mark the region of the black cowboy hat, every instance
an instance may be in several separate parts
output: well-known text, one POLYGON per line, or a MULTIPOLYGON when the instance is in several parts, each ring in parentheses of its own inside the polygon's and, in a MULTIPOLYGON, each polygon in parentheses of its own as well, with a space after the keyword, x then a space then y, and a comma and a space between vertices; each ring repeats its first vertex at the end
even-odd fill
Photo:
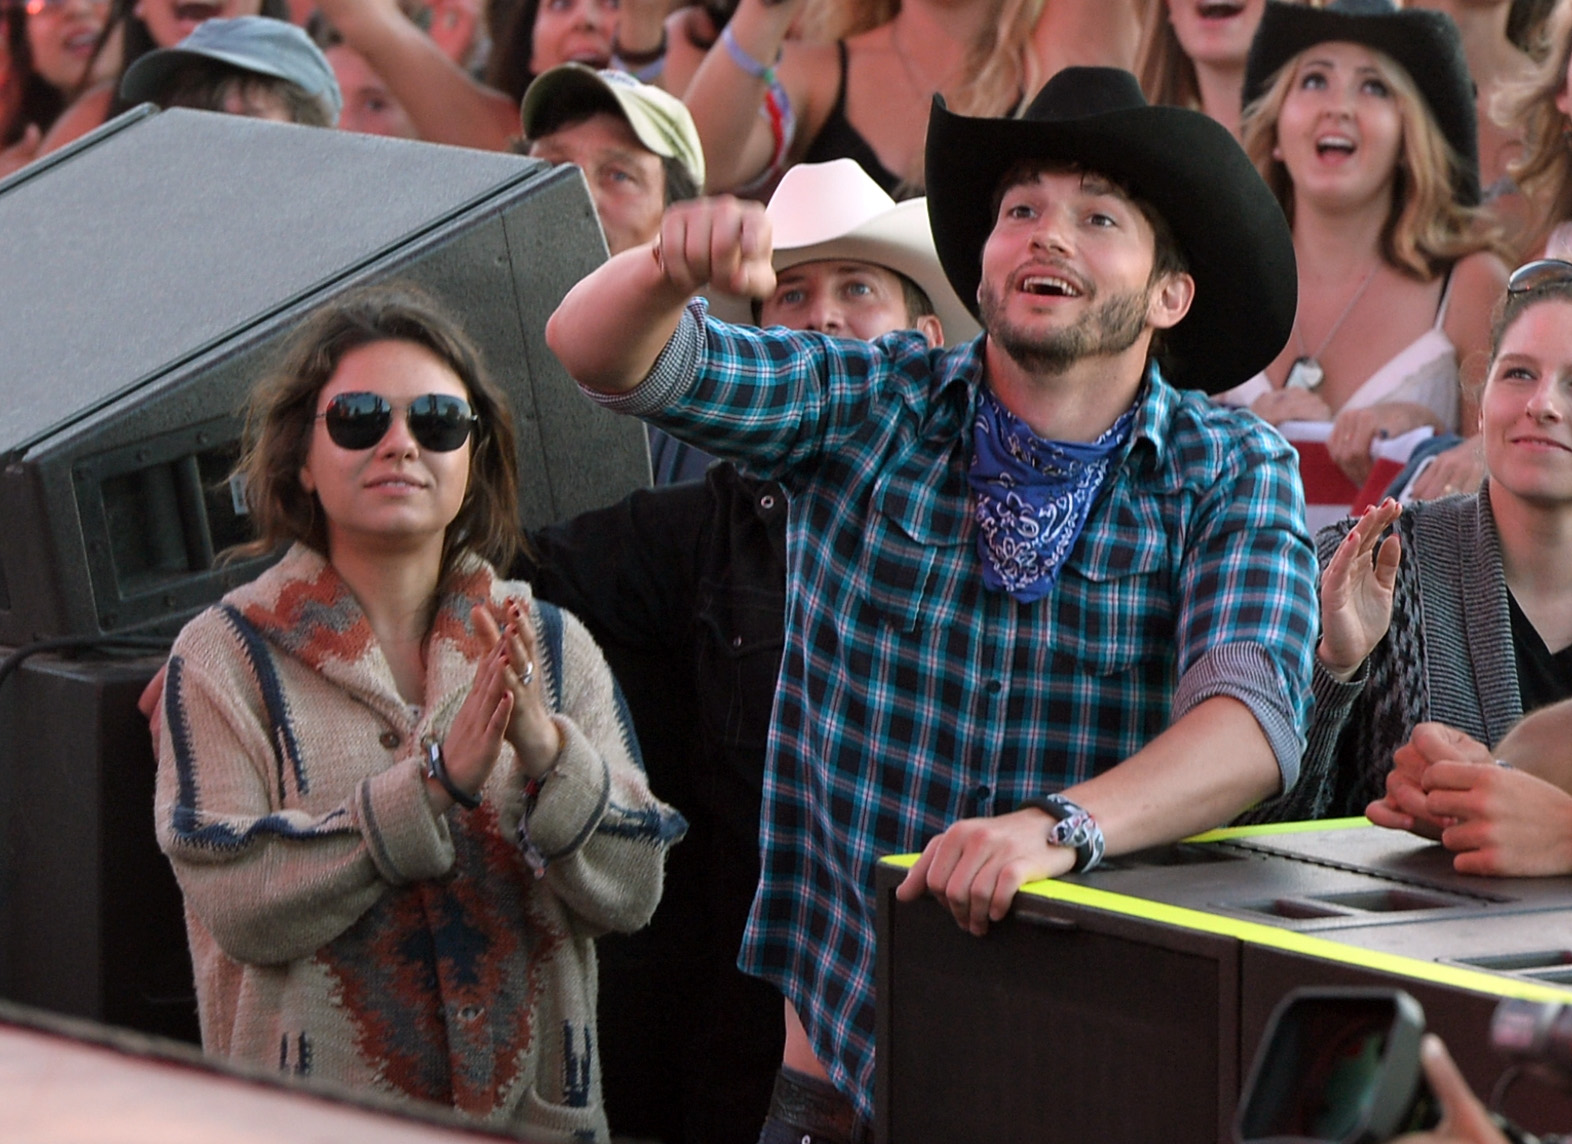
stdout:
POLYGON ((930 218, 939 258, 953 287, 976 317, 983 247, 994 226, 993 199, 1003 176, 1021 160, 1043 160, 1103 175, 1154 207, 1172 230, 1197 286, 1189 313, 1166 335, 1159 359, 1166 378, 1176 386, 1216 393, 1246 381, 1276 358, 1291 333, 1297 298, 1297 278, 1291 235, 1280 206, 1228 130, 1199 111, 1148 105, 1134 76, 1117 68, 1072 67, 1060 71, 1046 84, 1019 119, 972 118, 950 113, 936 97, 926 144, 926 179, 930 218))
POLYGON ((1481 199, 1474 86, 1469 73, 1459 30, 1448 14, 1428 9, 1396 7, 1390 0, 1334 0, 1323 9, 1269 0, 1249 52, 1243 98, 1246 106, 1263 94, 1278 71, 1298 54, 1319 43, 1352 42, 1380 52, 1394 60, 1415 84, 1440 130, 1461 161, 1454 192, 1465 205, 1477 205, 1481 199))

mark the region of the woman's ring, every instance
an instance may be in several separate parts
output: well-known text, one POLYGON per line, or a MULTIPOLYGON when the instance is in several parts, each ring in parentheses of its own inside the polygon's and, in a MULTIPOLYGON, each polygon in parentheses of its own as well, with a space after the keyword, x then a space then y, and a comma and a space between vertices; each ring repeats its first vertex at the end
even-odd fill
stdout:
POLYGON ((526 663, 526 665, 520 677, 521 684, 527 688, 533 682, 535 674, 535 665, 532 659, 526 663))

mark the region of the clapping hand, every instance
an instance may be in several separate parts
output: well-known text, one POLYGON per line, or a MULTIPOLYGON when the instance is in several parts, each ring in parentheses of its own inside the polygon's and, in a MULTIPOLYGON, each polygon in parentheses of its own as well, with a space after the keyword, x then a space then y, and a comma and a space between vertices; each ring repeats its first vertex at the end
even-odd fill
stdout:
POLYGON ((1402 508, 1390 498, 1368 510, 1344 538, 1322 574, 1320 587, 1322 635, 1316 652, 1324 669, 1341 681, 1349 680, 1384 636, 1390 624, 1396 575, 1401 559, 1401 543, 1395 535, 1381 541, 1381 536, 1401 514, 1402 508))
POLYGON ((512 716, 507 725, 506 737, 518 755, 521 768, 532 778, 540 778, 554 765, 562 745, 561 733, 546 706, 543 687, 543 667, 534 626, 528 613, 516 599, 509 599, 506 603, 475 612, 478 631, 501 652, 503 685, 511 698, 512 716))

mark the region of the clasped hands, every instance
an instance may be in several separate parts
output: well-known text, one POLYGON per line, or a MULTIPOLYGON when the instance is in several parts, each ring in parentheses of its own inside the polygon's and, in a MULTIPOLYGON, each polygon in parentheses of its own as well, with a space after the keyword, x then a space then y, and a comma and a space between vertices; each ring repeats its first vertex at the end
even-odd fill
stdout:
MULTIPOLYGON (((465 792, 479 792, 497 761, 504 740, 515 749, 521 770, 530 778, 540 779, 552 768, 562 747, 561 732, 547 708, 543 691, 544 670, 534 627, 527 612, 515 599, 502 604, 491 603, 473 608, 471 614, 479 635, 491 646, 477 666, 474 682, 442 745, 444 763, 451 781, 465 792)), ((432 789, 431 798, 446 800, 432 789)))
POLYGON ((1526 771, 1499 764, 1488 748, 1463 732, 1436 722, 1418 725, 1408 741, 1394 753, 1393 768, 1387 775, 1385 796, 1370 803, 1365 814, 1377 826, 1405 830, 1437 840, 1454 853, 1453 866, 1458 873, 1498 876, 1540 876, 1572 873, 1572 794, 1526 771))

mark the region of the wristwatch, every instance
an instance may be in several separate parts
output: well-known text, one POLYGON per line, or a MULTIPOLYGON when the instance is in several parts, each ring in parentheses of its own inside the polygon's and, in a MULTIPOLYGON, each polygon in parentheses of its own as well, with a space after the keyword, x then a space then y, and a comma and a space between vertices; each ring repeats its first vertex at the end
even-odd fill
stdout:
POLYGON ((1095 868, 1104 858, 1105 840, 1101 829, 1093 816, 1081 806, 1059 793, 1022 800, 1021 808, 1029 807, 1042 810, 1056 820, 1048 832, 1047 840, 1050 844, 1075 850, 1076 856, 1073 872, 1084 872, 1095 868))

